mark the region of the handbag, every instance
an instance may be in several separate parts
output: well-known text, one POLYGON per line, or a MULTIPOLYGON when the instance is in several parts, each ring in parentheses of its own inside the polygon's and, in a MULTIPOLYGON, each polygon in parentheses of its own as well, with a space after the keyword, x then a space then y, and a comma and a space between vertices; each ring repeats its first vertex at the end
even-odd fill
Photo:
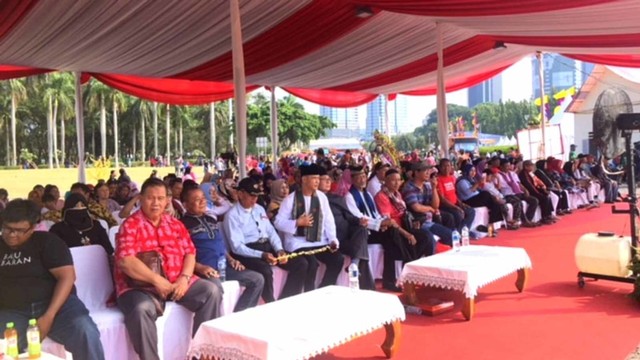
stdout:
POLYGON ((426 216, 423 214, 415 214, 409 210, 406 210, 404 215, 403 218, 404 224, 403 224, 405 229, 420 229, 422 225, 422 223, 426 220, 426 216))
MULTIPOLYGON (((166 278, 162 265, 162 257, 160 253, 156 251, 147 251, 136 254, 136 257, 148 267, 152 272, 166 278)), ((138 289, 141 288, 153 288, 153 285, 147 282, 127 277, 127 284, 129 287, 138 289)))
MULTIPOLYGON (((137 280, 127 276, 126 279, 127 284, 130 288, 142 291, 149 295, 155 307, 157 316, 162 316, 165 309, 166 302, 155 290, 153 285, 145 281, 137 280)), ((136 257, 148 267, 154 273, 166 278, 162 265, 162 257, 160 253, 156 251, 147 251, 136 254, 136 257)))

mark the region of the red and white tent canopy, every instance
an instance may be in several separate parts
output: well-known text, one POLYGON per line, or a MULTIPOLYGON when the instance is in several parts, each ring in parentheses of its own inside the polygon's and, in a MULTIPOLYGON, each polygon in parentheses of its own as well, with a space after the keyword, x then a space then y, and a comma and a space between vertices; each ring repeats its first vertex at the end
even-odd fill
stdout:
MULTIPOLYGON (((247 87, 278 86, 304 99, 331 106, 353 106, 368 102, 378 94, 397 94, 431 95, 436 93, 437 47, 437 26, 443 31, 444 77, 448 91, 464 88, 492 77, 523 57, 537 50, 557 52, 582 60, 614 65, 640 67, 640 21, 640 0, 584 0, 576 1, 536 0, 520 1, 484 0, 240 0, 240 6, 247 87)), ((233 97, 230 13, 228 1, 175 0, 152 1, 60 0, 5 0, 0 2, 0 65, 0 78, 12 78, 52 70, 70 70, 90 73, 99 80, 130 94, 149 99, 178 104, 204 103, 233 97)))

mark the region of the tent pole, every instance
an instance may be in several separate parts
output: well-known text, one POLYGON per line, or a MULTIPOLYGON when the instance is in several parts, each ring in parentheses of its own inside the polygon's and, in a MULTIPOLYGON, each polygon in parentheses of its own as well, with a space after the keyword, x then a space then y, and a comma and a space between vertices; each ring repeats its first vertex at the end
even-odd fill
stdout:
POLYGON ((544 75, 543 54, 539 50, 536 54, 538 60, 538 64, 540 89, 540 95, 541 103, 540 107, 541 119, 541 132, 542 140, 538 156, 539 158, 546 159, 546 137, 545 133, 546 123, 545 101, 544 80, 544 75))
POLYGON ((279 142, 278 135, 278 115, 276 99, 275 94, 275 86, 271 86, 271 103, 270 107, 271 113, 271 136, 272 158, 272 162, 271 164, 274 174, 277 173, 278 161, 278 146, 279 142))
POLYGON ((211 102, 210 105, 210 159, 213 161, 217 160, 216 159, 216 145, 215 112, 215 102, 211 102))
POLYGON ((82 97, 81 76, 81 72, 75 72, 75 101, 76 123, 77 148, 78 154, 78 182, 82 183, 86 183, 85 165, 85 161, 84 157, 85 153, 84 134, 83 103, 82 97))
POLYGON ((236 129, 238 143, 239 171, 241 179, 246 177, 246 147, 247 143, 246 102, 246 95, 245 91, 246 87, 242 34, 239 0, 230 0, 232 50, 235 103, 236 129))
POLYGON ((440 145, 440 154, 441 158, 446 158, 448 153, 449 145, 448 141, 449 137, 448 116, 447 110, 446 95, 444 76, 443 42, 443 32, 441 23, 436 23, 437 33, 437 52, 438 56, 437 69, 437 107, 438 129, 438 138, 440 145))

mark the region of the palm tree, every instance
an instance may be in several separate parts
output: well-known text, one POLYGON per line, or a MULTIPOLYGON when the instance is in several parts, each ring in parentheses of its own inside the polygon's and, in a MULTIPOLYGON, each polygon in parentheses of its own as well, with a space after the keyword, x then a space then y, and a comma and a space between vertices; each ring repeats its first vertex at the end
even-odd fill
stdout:
POLYGON ((89 88, 88 103, 90 109, 94 110, 99 108, 100 112, 100 123, 101 155, 105 160, 107 157, 107 146, 106 115, 105 99, 108 98, 112 90, 107 86, 97 81, 93 80, 92 81, 89 88))
MULTIPOLYGON (((139 115, 140 117, 140 128, 141 150, 141 160, 144 161, 146 160, 146 120, 152 117, 153 109, 153 105, 149 102, 139 98, 136 98, 132 106, 139 115)), ((156 114, 156 129, 157 133, 157 111, 156 114)), ((154 134, 154 137, 157 138, 157 134, 154 134)))
POLYGON ((75 90, 73 74, 65 72, 52 73, 48 78, 45 90, 45 96, 49 102, 49 111, 51 116, 52 146, 53 155, 56 163, 56 167, 59 167, 57 139, 57 122, 58 114, 61 114, 61 160, 64 164, 65 154, 65 118, 72 115, 74 111, 74 94, 75 90))
POLYGON ((153 120, 154 140, 154 157, 157 158, 158 156, 158 104, 157 102, 153 102, 153 120))
POLYGON ((166 149, 167 149, 165 162, 170 163, 171 155, 170 142, 170 105, 166 103, 166 149))
POLYGON ((26 89, 24 85, 24 81, 21 79, 12 79, 8 81, 8 88, 10 92, 11 96, 11 140, 12 148, 11 165, 16 167, 17 163, 17 152, 16 129, 16 113, 17 107, 19 102, 25 99, 27 95, 26 89))
POLYGON ((122 93, 115 90, 111 92, 111 96, 113 107, 113 121, 114 133, 113 131, 114 139, 114 149, 115 167, 118 168, 119 166, 119 148, 118 125, 118 111, 125 111, 128 106, 128 98, 122 93))

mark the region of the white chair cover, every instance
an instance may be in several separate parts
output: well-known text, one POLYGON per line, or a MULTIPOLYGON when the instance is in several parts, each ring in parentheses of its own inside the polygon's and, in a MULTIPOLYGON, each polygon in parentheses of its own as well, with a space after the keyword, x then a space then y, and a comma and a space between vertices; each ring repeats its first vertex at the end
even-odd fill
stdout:
POLYGON ((115 226, 109 229, 108 234, 109 240, 111 244, 114 249, 116 248, 116 236, 119 230, 119 225, 117 226, 115 226))

